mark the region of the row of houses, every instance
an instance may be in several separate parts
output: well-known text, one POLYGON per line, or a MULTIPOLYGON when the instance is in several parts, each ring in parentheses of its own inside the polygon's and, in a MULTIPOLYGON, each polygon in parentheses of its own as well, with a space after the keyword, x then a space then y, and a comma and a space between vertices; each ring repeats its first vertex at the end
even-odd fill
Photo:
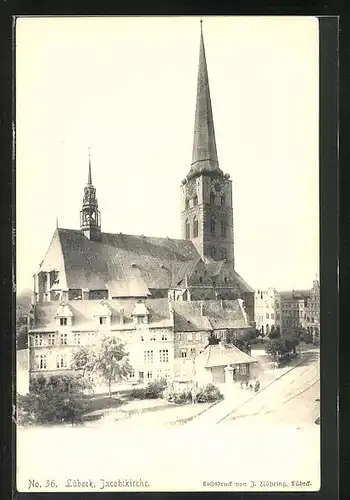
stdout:
POLYGON ((314 280, 311 290, 278 291, 272 287, 266 290, 258 290, 255 294, 255 320, 257 328, 265 336, 275 329, 280 330, 282 336, 290 334, 306 332, 312 336, 315 342, 319 341, 320 331, 320 285, 318 280, 314 280))

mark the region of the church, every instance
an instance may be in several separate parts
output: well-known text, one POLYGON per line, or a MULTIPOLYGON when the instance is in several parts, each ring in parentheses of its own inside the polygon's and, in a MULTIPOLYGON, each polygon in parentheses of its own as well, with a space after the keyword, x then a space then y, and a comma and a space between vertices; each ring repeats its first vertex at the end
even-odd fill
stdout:
POLYGON ((240 335, 252 328, 254 317, 254 290, 235 272, 233 221, 232 182, 229 175, 221 170, 218 159, 203 34, 201 23, 198 75, 192 159, 188 174, 181 184, 181 200, 180 215, 182 239, 140 236, 103 232, 96 188, 93 184, 91 161, 89 157, 88 174, 80 215, 80 229, 56 228, 47 252, 34 277, 33 306, 29 323, 29 374, 41 372, 50 374, 69 370, 72 351, 82 345, 97 345, 102 334, 115 335, 125 342, 133 372, 129 378, 141 382, 161 377, 171 378, 182 373, 187 362, 203 352, 212 333, 223 339, 228 332, 240 335))

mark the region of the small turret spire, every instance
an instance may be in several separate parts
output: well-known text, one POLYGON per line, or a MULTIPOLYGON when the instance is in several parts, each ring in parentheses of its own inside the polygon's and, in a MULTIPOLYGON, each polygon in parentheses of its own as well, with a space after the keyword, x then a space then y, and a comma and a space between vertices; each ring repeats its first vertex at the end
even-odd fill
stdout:
POLYGON ((88 178, 88 185, 92 185, 92 181, 91 168, 91 147, 89 147, 89 161, 88 178))

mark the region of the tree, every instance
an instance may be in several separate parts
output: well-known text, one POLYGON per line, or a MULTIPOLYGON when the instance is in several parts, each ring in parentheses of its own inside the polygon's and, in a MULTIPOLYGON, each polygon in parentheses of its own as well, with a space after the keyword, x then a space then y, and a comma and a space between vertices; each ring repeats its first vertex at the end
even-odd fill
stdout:
POLYGON ((270 333, 269 331, 268 337, 271 339, 276 339, 280 338, 280 330, 279 326, 275 327, 273 324, 271 327, 270 333))
POLYGON ((220 341, 213 332, 211 332, 208 338, 208 345, 218 345, 220 341))
POLYGON ((94 361, 94 370, 101 375, 104 380, 108 383, 109 397, 111 397, 111 383, 124 378, 133 371, 129 363, 128 356, 124 349, 125 345, 119 338, 105 336, 102 339, 100 350, 96 354, 96 358, 94 361))
POLYGON ((242 351, 248 354, 250 354, 251 350, 251 346, 250 341, 248 338, 240 337, 235 338, 233 334, 229 334, 227 337, 227 343, 233 345, 242 351))
POLYGON ((16 301, 16 350, 24 349, 28 347, 28 319, 30 314, 31 306, 31 290, 24 290, 17 294, 16 301))
POLYGON ((83 372, 84 379, 87 374, 90 375, 94 369, 96 360, 96 354, 90 346, 82 346, 73 352, 72 359, 72 369, 79 370, 83 372))
POLYGON ((283 352, 283 341, 280 339, 273 339, 268 341, 265 345, 265 351, 268 355, 272 355, 276 360, 276 355, 282 352, 283 352))

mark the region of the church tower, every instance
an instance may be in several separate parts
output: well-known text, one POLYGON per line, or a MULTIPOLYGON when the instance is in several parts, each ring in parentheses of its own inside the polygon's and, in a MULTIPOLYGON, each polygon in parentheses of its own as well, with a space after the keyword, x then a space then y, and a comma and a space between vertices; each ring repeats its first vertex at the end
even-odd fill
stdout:
POLYGON ((101 226, 101 221, 100 212, 98 209, 98 202, 96 196, 96 190, 92 183, 91 166, 91 157, 89 153, 89 161, 88 180, 87 184, 84 189, 84 193, 82 210, 80 212, 80 228, 84 235, 91 240, 96 241, 100 240, 101 226))
POLYGON ((202 258, 206 258, 210 260, 226 260, 234 264, 232 192, 232 182, 229 178, 229 174, 224 174, 220 168, 217 154, 214 125, 210 94, 202 25, 201 20, 200 45, 194 132, 192 161, 190 171, 182 183, 181 190, 181 217, 182 237, 192 241, 202 258))

